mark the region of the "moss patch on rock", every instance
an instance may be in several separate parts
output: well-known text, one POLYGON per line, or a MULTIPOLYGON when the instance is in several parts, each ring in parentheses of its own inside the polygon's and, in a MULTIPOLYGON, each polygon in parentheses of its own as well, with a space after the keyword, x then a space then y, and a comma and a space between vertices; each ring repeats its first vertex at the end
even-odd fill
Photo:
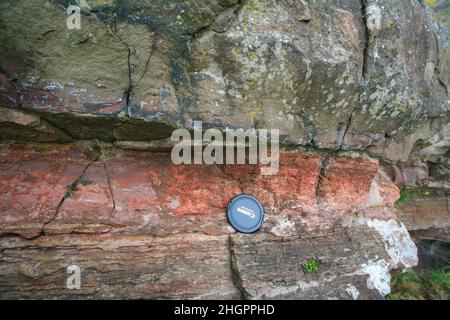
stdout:
POLYGON ((395 204, 400 205, 403 203, 406 203, 413 200, 418 199, 423 199, 431 196, 434 192, 433 188, 429 188, 424 186, 425 187, 413 188, 407 187, 401 188, 400 193, 400 197, 395 204))

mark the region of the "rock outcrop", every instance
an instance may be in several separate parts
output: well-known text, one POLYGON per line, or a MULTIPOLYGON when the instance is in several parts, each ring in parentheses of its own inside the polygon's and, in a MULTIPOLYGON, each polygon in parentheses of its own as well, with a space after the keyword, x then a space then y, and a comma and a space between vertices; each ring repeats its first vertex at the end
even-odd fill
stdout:
POLYGON ((380 298, 389 292, 389 270, 410 267, 417 263, 417 251, 405 228, 396 218, 392 206, 399 193, 397 187, 383 176, 377 161, 352 155, 329 156, 316 153, 282 153, 279 173, 274 176, 261 176, 256 166, 205 166, 173 165, 168 154, 126 151, 102 144, 78 143, 65 145, 28 145, 6 144, 1 146, 0 194, 1 202, 0 231, 1 237, 0 290, 2 298, 74 298, 300 298, 380 298), (225 209, 231 197, 241 193, 253 193, 262 201, 266 214, 262 230, 256 235, 238 235, 226 222, 225 209), (80 290, 69 290, 65 287, 66 267, 74 264, 82 268, 83 284, 80 290), (313 258, 318 264, 318 272, 310 273, 304 271, 302 265, 313 258))
MULTIPOLYGON (((439 129, 448 119, 448 67, 446 33, 440 33, 422 1, 258 1, 254 0, 204 1, 142 1, 129 3, 108 1, 82 1, 82 27, 79 31, 66 29, 65 1, 2 1, 0 20, 1 40, 4 45, 0 49, 2 96, 0 106, 35 113, 76 139, 99 139, 105 141, 128 140, 148 141, 170 136, 171 129, 179 126, 192 127, 192 120, 201 120, 210 126, 221 128, 279 128, 285 143, 339 149, 360 149, 369 148, 395 158, 391 151, 400 138, 411 140, 413 146, 418 137, 409 137, 427 121, 439 129)), ((17 138, 13 131, 3 130, 2 138, 17 138)), ((22 124, 10 117, 10 126, 22 124)), ((438 132, 431 130, 428 137, 438 132)))
POLYGON ((211 0, 75 1, 81 9, 81 30, 67 28, 66 8, 72 1, 58 0, 0 1, 0 259, 0 298, 223 298, 240 299, 380 299, 389 293, 390 270, 409 268, 418 263, 415 241, 448 241, 449 212, 448 207, 450 133, 448 28, 445 0, 433 7, 440 13, 439 24, 423 0, 363 0, 211 0), (172 146, 168 139, 175 128, 191 128, 198 119, 207 129, 280 129, 282 143, 279 172, 273 176, 261 176, 259 165, 173 165, 168 152, 172 146), (266 215, 261 231, 251 235, 237 234, 228 224, 225 213, 226 204, 239 193, 254 194, 263 204, 266 215), (82 286, 78 291, 66 288, 67 266, 80 266, 82 286), (313 260, 318 269, 311 272, 304 266, 313 260))

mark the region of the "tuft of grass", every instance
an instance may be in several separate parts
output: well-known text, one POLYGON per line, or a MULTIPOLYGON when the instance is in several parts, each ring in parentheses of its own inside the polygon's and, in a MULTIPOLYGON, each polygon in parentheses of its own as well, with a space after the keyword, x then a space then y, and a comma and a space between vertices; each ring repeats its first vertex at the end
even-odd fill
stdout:
POLYGON ((450 269, 445 270, 445 269, 440 270, 436 269, 429 271, 428 276, 428 290, 430 298, 437 300, 450 300, 450 269))
POLYGON ((302 265, 303 270, 305 273, 314 272, 318 272, 318 265, 317 261, 313 258, 311 259, 310 259, 303 264, 302 265))
POLYGON ((446 300, 450 299, 450 268, 446 268, 436 269, 432 269, 420 272, 410 270, 397 276, 393 277, 391 284, 392 292, 386 298, 390 300, 446 300))

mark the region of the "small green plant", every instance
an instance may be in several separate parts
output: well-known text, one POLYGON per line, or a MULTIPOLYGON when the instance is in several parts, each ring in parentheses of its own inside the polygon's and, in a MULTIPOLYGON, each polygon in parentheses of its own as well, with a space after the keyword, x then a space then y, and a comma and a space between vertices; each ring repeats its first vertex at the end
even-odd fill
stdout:
POLYGON ((68 199, 72 197, 76 191, 77 189, 77 183, 75 182, 66 187, 66 192, 64 196, 65 199, 68 199))
POLYGON ((305 262, 302 266, 305 273, 314 272, 318 272, 318 265, 317 261, 313 258, 305 262))
POLYGON ((74 193, 78 190, 78 185, 80 184, 84 186, 86 186, 92 183, 93 182, 86 178, 82 178, 78 180, 71 184, 66 187, 66 192, 64 196, 64 199, 68 199, 73 197, 74 193))
POLYGON ((401 188, 400 191, 400 197, 397 201, 396 204, 400 204, 405 203, 411 200, 412 199, 412 195, 407 188, 401 188))
POLYGON ((431 194, 432 189, 424 186, 423 187, 415 188, 405 187, 400 189, 400 197, 397 201, 396 204, 398 205, 409 202, 410 201, 416 199, 420 199, 425 197, 429 197, 431 194))

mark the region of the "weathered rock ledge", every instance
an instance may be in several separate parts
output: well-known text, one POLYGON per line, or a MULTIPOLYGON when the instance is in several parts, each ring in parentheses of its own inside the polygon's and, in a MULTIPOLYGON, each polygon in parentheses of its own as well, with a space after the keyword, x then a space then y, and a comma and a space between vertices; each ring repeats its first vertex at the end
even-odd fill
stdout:
POLYGON ((389 292, 389 270, 410 267, 417 263, 417 250, 406 229, 396 217, 393 205, 399 195, 399 190, 385 175, 376 160, 354 154, 334 156, 312 153, 282 152, 279 173, 274 176, 260 176, 258 166, 240 166, 172 165, 169 154, 120 150, 108 145, 86 142, 82 143, 41 145, 3 144, 0 148, 0 297, 5 298, 241 298, 367 299, 380 298, 389 292), (262 201, 266 214, 262 230, 254 235, 237 234, 226 222, 225 207, 233 196, 243 192, 253 194, 262 201), (79 265, 82 271, 81 290, 70 290, 65 287, 67 265, 79 265), (302 265, 310 259, 316 259, 319 269, 317 273, 304 272, 302 265))
POLYGON ((148 141, 166 138, 177 127, 192 128, 194 120, 202 120, 210 128, 280 128, 283 143, 325 149, 366 150, 394 161, 404 160, 419 142, 433 137, 449 122, 448 33, 432 19, 430 9, 421 1, 398 1, 394 0, 302 1, 215 0, 199 1, 160 0, 127 2, 121 1, 78 1, 82 11, 82 28, 78 30, 67 29, 65 9, 70 2, 65 0, 3 1, 0 5, 0 69, 0 138, 27 141, 67 141, 71 139, 97 139, 110 142, 123 140, 148 141))

